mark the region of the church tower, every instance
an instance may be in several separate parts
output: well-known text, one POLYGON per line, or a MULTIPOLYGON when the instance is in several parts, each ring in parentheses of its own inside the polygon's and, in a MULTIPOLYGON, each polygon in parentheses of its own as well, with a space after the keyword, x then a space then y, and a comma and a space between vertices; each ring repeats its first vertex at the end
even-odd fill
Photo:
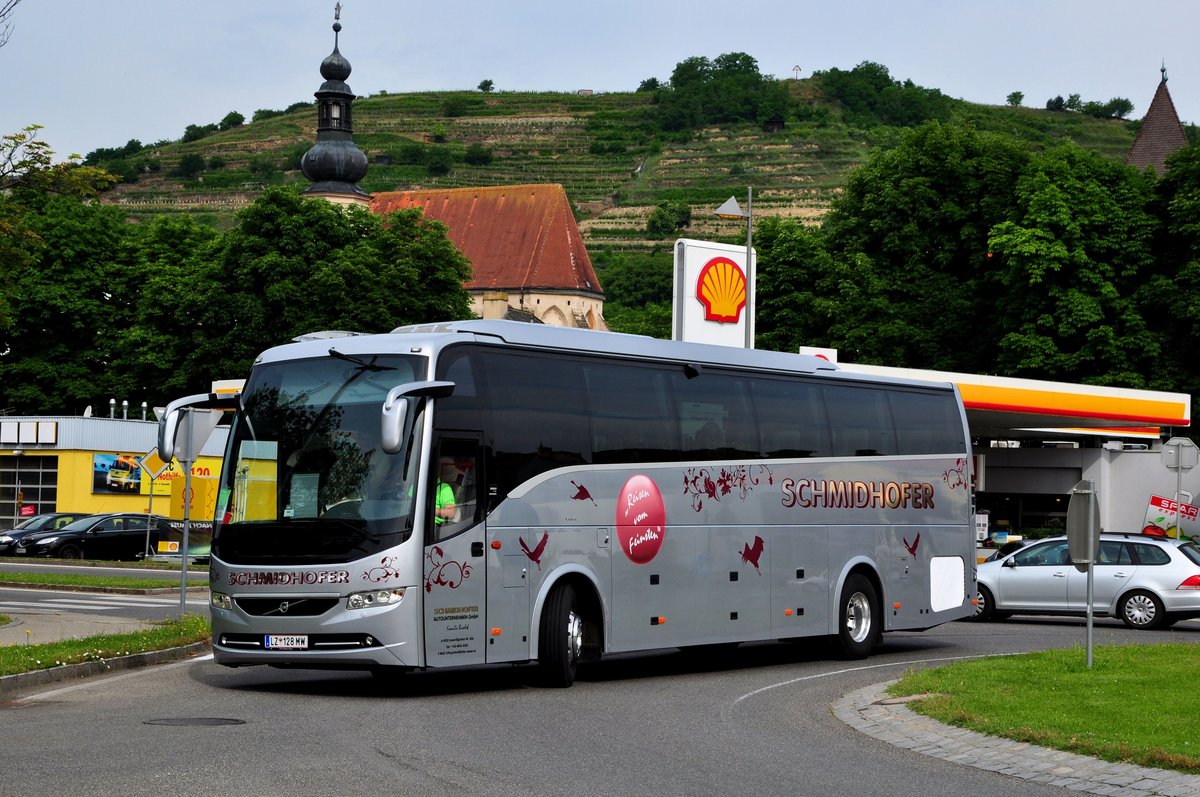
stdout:
POLYGON ((1151 166, 1161 176, 1165 170, 1164 162, 1168 156, 1187 145, 1187 137, 1167 88, 1167 77, 1164 63, 1158 88, 1143 119, 1142 125, 1126 158, 1126 163, 1141 169, 1151 166))
POLYGON ((316 144, 306 152, 301 161, 302 174, 313 183, 302 193, 309 197, 321 197, 338 204, 358 204, 367 207, 372 197, 356 185, 367 173, 367 156, 354 144, 352 128, 352 104, 355 96, 345 81, 351 73, 351 65, 338 50, 338 35, 341 29, 340 18, 341 3, 335 5, 335 21, 333 28, 335 39, 333 52, 322 61, 320 69, 324 82, 316 93, 318 116, 316 144))

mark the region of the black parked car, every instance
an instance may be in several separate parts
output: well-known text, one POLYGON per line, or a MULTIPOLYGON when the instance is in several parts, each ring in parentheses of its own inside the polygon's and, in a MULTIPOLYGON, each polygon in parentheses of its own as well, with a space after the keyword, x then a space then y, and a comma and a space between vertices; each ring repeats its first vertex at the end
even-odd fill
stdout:
POLYGON ((32 534, 21 540, 15 551, 16 555, 35 556, 48 556, 69 559, 111 559, 132 560, 154 555, 159 539, 166 539, 171 529, 168 519, 160 516, 135 513, 109 513, 88 516, 55 530, 32 534))
POLYGON ((25 519, 18 523, 11 529, 0 530, 0 555, 12 555, 21 539, 31 534, 56 529, 82 518, 86 517, 89 513, 61 513, 56 512, 38 514, 25 519))

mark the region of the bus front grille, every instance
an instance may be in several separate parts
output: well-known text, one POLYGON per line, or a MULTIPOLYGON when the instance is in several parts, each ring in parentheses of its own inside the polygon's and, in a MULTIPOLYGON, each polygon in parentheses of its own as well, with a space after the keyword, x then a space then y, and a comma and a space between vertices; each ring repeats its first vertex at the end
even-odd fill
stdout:
POLYGON ((321 615, 338 605, 340 598, 294 598, 262 597, 260 598, 238 598, 234 600, 239 608, 248 615, 262 617, 278 616, 283 617, 304 617, 321 615))

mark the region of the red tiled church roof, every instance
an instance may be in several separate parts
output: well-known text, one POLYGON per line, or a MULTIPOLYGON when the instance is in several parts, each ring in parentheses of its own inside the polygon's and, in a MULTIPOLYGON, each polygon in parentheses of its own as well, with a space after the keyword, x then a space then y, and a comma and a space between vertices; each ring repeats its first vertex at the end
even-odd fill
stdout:
POLYGON ((375 193, 370 206, 371 211, 381 214, 402 209, 421 207, 425 216, 443 222, 448 228, 450 241, 473 263, 474 277, 466 286, 468 290, 493 290, 513 292, 536 290, 590 294, 602 299, 603 294, 581 237, 563 187, 555 184, 543 184, 452 189, 419 190, 375 193))
POLYGON ((1140 169, 1151 165, 1160 176, 1165 170, 1164 162, 1168 156, 1187 145, 1187 138, 1167 88, 1167 80, 1164 67, 1162 78, 1125 162, 1140 169))

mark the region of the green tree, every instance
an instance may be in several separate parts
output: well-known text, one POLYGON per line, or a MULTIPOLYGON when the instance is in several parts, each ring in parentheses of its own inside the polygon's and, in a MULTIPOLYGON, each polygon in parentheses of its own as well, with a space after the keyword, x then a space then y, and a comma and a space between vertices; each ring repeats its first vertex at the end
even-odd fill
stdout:
POLYGON ((80 413, 86 404, 106 400, 117 388, 116 373, 109 368, 118 353, 119 332, 131 322, 129 297, 126 293, 122 257, 127 229, 123 212, 114 206, 89 203, 73 196, 43 195, 25 209, 21 220, 38 244, 25 254, 30 266, 16 274, 10 323, 0 336, 0 406, 12 407, 22 413, 80 413))
POLYGON ((687 203, 675 201, 665 201, 659 203, 651 213, 647 221, 646 231, 648 235, 659 238, 674 234, 690 225, 691 217, 691 208, 687 203))
POLYGON ((1012 219, 996 225, 989 237, 1003 287, 995 297, 1005 310, 1005 331, 1000 340, 997 362, 1004 374, 1129 387, 1147 387, 1159 361, 1159 338, 1150 330, 1135 297, 1153 269, 1152 243, 1159 223, 1150 212, 1152 180, 1134 169, 1072 145, 1065 145, 1035 157, 1018 182, 1012 219))
POLYGON ((839 102, 846 110, 848 119, 854 123, 865 125, 881 124, 901 126, 914 126, 929 120, 949 120, 951 103, 939 90, 920 87, 908 80, 902 82, 893 79, 885 66, 874 62, 862 62, 849 72, 836 69, 813 73, 826 96, 839 102))
POLYGON ((191 124, 186 127, 183 135, 181 141, 185 143, 197 141, 217 131, 218 127, 216 124, 200 125, 191 124))
POLYGON ((188 153, 181 157, 173 174, 186 179, 193 179, 206 169, 207 164, 203 156, 197 153, 188 153))
POLYGON ((856 355, 870 362, 945 370, 994 371, 996 330, 1002 312, 990 292, 994 289, 987 243, 992 227, 1010 217, 1016 182, 1029 159, 1028 149, 1010 136, 980 133, 966 126, 928 122, 904 134, 895 148, 877 151, 847 180, 842 198, 836 200, 824 224, 824 234, 838 269, 869 268, 867 275, 886 300, 887 313, 855 313, 853 317, 864 330, 879 327, 875 334, 863 336, 856 355))
POLYGON ((428 152, 426 164, 428 172, 431 176, 443 176, 448 174, 452 171, 453 165, 453 159, 450 151, 445 147, 432 147, 428 152))
POLYGON ((1194 354, 1200 344, 1200 147, 1188 146, 1167 158, 1165 175, 1155 183, 1154 215, 1163 223, 1154 249, 1155 269, 1147 278, 1138 295, 1141 314, 1162 343, 1162 355, 1151 386, 1193 394, 1193 407, 1200 398, 1200 368, 1196 367, 1194 354))
POLYGON ((1024 99, 1024 94, 1019 91, 1014 91, 1007 95, 1006 102, 1010 107, 1020 107, 1024 99))
MULTIPOLYGON (((116 182, 117 178, 95 165, 80 165, 70 162, 53 163, 54 153, 49 144, 38 138, 39 125, 31 125, 16 133, 5 135, 0 143, 0 264, 0 331, 9 326, 17 285, 17 277, 32 267, 44 242, 28 222, 27 216, 43 205, 48 198, 55 195, 89 199, 116 182)), ((0 347, 0 359, 6 349, 0 347)))
POLYGON ((756 345, 762 348, 793 352, 803 345, 835 347, 847 361, 891 363, 879 352, 902 350, 910 330, 897 304, 892 301, 890 287, 870 258, 861 253, 832 251, 822 229, 807 227, 798 221, 769 217, 760 222, 755 240, 759 263, 756 286, 756 345))
POLYGON ((491 93, 494 89, 494 82, 490 79, 483 79, 478 85, 478 90, 484 93, 491 93))
POLYGON ((222 119, 218 126, 221 131, 233 129, 242 126, 245 122, 245 116, 236 111, 231 111, 222 119))
POLYGON ((400 211, 381 217, 359 207, 343 208, 321 200, 308 200, 283 189, 268 189, 257 201, 238 213, 238 227, 223 235, 215 247, 214 258, 189 304, 198 307, 191 325, 204 331, 187 366, 191 374, 230 376, 244 374, 259 351, 304 333, 322 329, 346 329, 382 333, 403 324, 469 318, 470 300, 462 284, 470 278, 470 263, 451 245, 443 224, 423 218, 418 210, 400 211))
POLYGON ((479 143, 472 143, 467 146, 464 153, 464 162, 470 165, 479 166, 483 166, 490 165, 493 159, 493 155, 492 150, 479 143))

